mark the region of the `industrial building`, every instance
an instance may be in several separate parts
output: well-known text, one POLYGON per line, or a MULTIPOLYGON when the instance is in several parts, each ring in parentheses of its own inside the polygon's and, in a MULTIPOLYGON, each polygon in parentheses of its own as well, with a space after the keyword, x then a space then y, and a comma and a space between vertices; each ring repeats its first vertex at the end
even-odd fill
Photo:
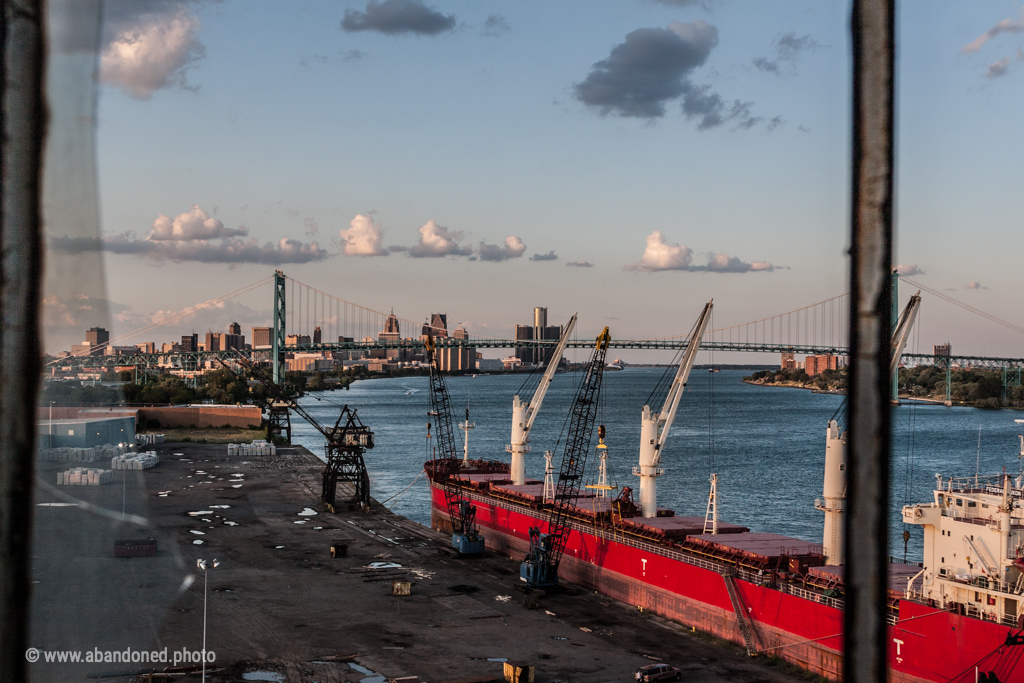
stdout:
POLYGON ((135 443, 135 417, 128 415, 97 418, 82 417, 66 419, 42 420, 38 421, 38 443, 40 448, 86 448, 106 444, 135 443))

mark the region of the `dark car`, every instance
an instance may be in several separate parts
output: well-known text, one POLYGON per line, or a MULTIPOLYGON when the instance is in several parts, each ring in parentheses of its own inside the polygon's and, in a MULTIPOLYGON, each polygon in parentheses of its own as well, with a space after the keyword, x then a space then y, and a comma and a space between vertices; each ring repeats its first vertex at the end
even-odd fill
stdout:
POLYGON ((681 680, 682 675, 680 669, 670 665, 664 664, 653 664, 640 667, 634 674, 635 679, 641 683, 652 683, 656 681, 677 680, 681 680))

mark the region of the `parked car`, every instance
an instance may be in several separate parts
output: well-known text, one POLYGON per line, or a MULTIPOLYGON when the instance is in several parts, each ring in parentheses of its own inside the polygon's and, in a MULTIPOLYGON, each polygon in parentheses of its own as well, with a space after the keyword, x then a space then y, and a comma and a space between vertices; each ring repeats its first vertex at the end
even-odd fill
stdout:
POLYGON ((640 683, 652 683, 656 681, 681 680, 682 674, 679 668, 666 664, 653 664, 640 667, 635 673, 634 677, 640 683))

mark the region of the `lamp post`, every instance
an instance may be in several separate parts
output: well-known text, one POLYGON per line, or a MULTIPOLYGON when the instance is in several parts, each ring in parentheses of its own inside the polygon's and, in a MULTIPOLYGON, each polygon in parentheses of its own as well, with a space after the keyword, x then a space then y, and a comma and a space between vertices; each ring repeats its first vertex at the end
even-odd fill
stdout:
POLYGON ((197 567, 204 571, 204 610, 203 633, 202 660, 202 681, 205 683, 206 644, 207 605, 207 595, 208 573, 209 568, 215 568, 219 566, 219 562, 216 558, 209 564, 204 559, 197 559, 197 567))

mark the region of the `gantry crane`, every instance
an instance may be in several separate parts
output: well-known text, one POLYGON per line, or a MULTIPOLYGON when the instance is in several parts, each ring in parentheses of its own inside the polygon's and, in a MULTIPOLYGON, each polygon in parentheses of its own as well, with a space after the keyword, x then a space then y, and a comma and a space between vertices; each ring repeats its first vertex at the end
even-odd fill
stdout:
POLYGON ((531 429, 542 404, 575 325, 577 317, 574 313, 563 331, 535 391, 533 396, 529 402, 523 402, 517 394, 513 399, 513 411, 511 441, 506 450, 511 453, 511 478, 514 485, 525 485, 525 455, 530 449, 528 443, 531 429))
POLYGON ((668 390, 663 406, 659 412, 654 413, 648 405, 643 405, 640 438, 639 467, 634 468, 633 473, 640 477, 639 493, 641 513, 642 517, 655 517, 657 512, 656 479, 665 472, 659 466, 664 446, 676 414, 713 308, 713 302, 709 301, 705 306, 691 332, 688 345, 682 355, 674 378, 668 390))
POLYGON ((452 423, 452 412, 450 398, 441 368, 440 359, 433 336, 428 334, 425 343, 426 355, 430 371, 430 382, 431 414, 434 418, 436 451, 433 461, 433 481, 441 485, 452 526, 452 546, 463 556, 481 555, 485 547, 485 540, 478 532, 475 521, 476 510, 463 496, 453 477, 462 466, 456 452, 456 444, 452 423))
POLYGON ((542 534, 537 526, 530 528, 530 551, 521 566, 520 577, 531 587, 552 587, 558 585, 558 567, 570 533, 569 514, 576 504, 596 419, 609 340, 609 330, 606 326, 597 338, 593 354, 575 396, 559 474, 550 508, 547 534, 542 534))
MULTIPOLYGON (((326 464, 322 476, 322 488, 321 499, 331 512, 336 511, 336 491, 338 481, 349 482, 354 486, 354 503, 367 507, 370 502, 369 479, 363 456, 364 451, 374 447, 374 433, 358 419, 356 409, 351 409, 346 405, 342 407, 340 415, 333 428, 326 428, 285 392, 283 388, 264 375, 258 367, 242 354, 238 354, 235 360, 249 371, 253 377, 267 388, 269 403, 276 401, 294 411, 326 438, 325 450, 326 464)), ((218 359, 224 367, 234 371, 225 361, 218 359)))

